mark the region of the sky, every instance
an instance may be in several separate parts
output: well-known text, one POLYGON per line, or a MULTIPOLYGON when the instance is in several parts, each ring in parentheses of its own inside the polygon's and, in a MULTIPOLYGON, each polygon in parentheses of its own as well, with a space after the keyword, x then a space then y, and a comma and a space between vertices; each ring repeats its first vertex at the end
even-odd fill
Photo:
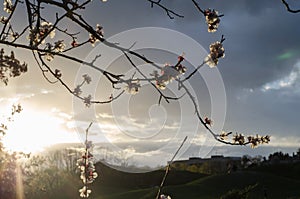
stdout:
MULTIPOLYGON (((210 43, 220 40, 222 33, 226 39, 224 43, 225 57, 219 60, 217 68, 211 69, 205 65, 190 81, 190 89, 196 94, 202 116, 212 116, 214 123, 213 129, 250 134, 271 135, 271 143, 254 149, 247 147, 229 147, 214 141, 211 137, 199 124, 194 114, 193 106, 187 97, 169 104, 164 102, 158 107, 158 93, 149 85, 145 84, 137 95, 124 95, 118 100, 108 105, 97 105, 87 109, 83 103, 75 99, 59 84, 50 84, 46 82, 30 54, 17 48, 16 55, 29 64, 29 72, 20 77, 11 79, 8 86, 1 85, 1 110, 8 110, 12 103, 21 103, 24 110, 11 124, 10 144, 24 147, 24 141, 30 146, 25 146, 29 152, 35 144, 35 151, 48 144, 81 142, 84 131, 90 122, 94 122, 90 131, 90 139, 103 144, 97 147, 99 159, 107 157, 107 154, 117 154, 127 158, 132 164, 143 165, 163 165, 170 158, 185 136, 190 136, 180 153, 178 158, 186 158, 190 156, 198 156, 202 157, 219 154, 226 155, 263 155, 280 150, 291 153, 300 147, 299 117, 300 107, 300 29, 299 25, 300 15, 287 12, 281 1, 255 0, 198 1, 202 8, 213 8, 223 15, 217 33, 208 33, 204 17, 196 9, 191 1, 161 1, 165 5, 185 17, 170 19, 163 10, 156 6, 151 7, 150 2, 139 0, 129 0, 123 1, 110 0, 106 2, 94 1, 81 13, 91 25, 101 24, 104 28, 104 36, 110 41, 129 48, 135 41, 139 41, 132 47, 150 59, 162 65, 166 63, 176 63, 178 55, 184 51, 186 58, 185 64, 190 72, 195 66, 200 64, 208 51, 210 43)), ((111 84, 92 69, 63 60, 55 58, 51 65, 61 70, 65 81, 73 87, 82 80, 81 75, 87 73, 92 77, 92 84, 83 88, 83 95, 93 94, 96 98, 105 100, 113 93, 119 92, 111 89, 111 84)), ((100 52, 101 56, 96 62, 99 66, 131 76, 134 72, 124 57, 119 53, 100 44, 94 47, 89 46, 70 54, 90 61, 100 52)), ((177 85, 173 82, 165 92, 171 95, 179 95, 183 93, 176 90, 177 85)), ((77 30, 70 21, 63 21, 64 25, 70 30, 77 30)), ((22 23, 22 12, 19 12, 16 23, 22 23)), ((300 3, 291 0, 291 6, 300 7, 300 3)), ((47 17, 54 19, 53 13, 46 10, 47 17)), ((146 66, 140 66, 148 73, 153 72, 146 66)), ((86 35, 82 34, 79 38, 83 39, 86 35)), ((139 65, 144 64, 134 59, 139 65)), ((3 116, 8 112, 3 111, 3 116)))

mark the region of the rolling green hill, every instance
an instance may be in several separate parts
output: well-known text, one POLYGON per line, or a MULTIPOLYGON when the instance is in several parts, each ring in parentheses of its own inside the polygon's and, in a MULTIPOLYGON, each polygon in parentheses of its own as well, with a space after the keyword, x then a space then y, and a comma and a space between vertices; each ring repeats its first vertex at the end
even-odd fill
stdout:
MULTIPOLYGON (((166 181, 166 186, 163 190, 163 192, 172 196, 172 198, 206 199, 219 198, 230 190, 235 189, 242 189, 248 186, 257 184, 257 186, 251 191, 249 196, 256 199, 263 198, 266 193, 269 198, 275 199, 290 198, 300 198, 300 179, 295 176, 300 176, 297 172, 300 167, 300 164, 286 165, 271 165, 235 172, 230 174, 206 175, 184 171, 171 170, 166 181)), ((97 170, 100 171, 100 177, 95 183, 93 187, 94 192, 93 195, 95 199, 130 199, 134 198, 143 199, 153 199, 156 194, 158 186, 165 171, 160 170, 147 173, 127 173, 115 170, 98 162, 97 166, 97 170)))
MULTIPOLYGON (((241 189, 254 184, 258 183, 258 186, 253 189, 250 193, 250 198, 256 198, 254 199, 264 198, 264 192, 266 192, 268 197, 273 199, 294 198, 300 198, 300 181, 265 173, 249 171, 243 172, 238 172, 231 174, 221 175, 217 175, 205 177, 199 179, 182 185, 171 185, 164 188, 163 192, 172 196, 172 198, 204 199, 221 198, 219 197, 234 188, 237 189, 241 189)), ((157 189, 153 188, 146 189, 139 189, 112 194, 96 197, 98 199, 127 199, 132 198, 149 199, 153 199, 155 195, 157 189)))
MULTIPOLYGON (((263 199, 266 193, 269 199, 300 199, 300 183, 299 172, 300 164, 280 164, 276 165, 267 165, 251 169, 234 172, 230 174, 226 174, 206 175, 198 173, 193 173, 186 171, 171 170, 167 178, 166 185, 162 192, 169 195, 174 199, 218 199, 227 192, 233 189, 243 189, 249 186, 257 184, 255 188, 250 191, 250 199, 263 199)), ((127 173, 113 169, 101 163, 97 163, 96 168, 99 176, 91 186, 92 192, 91 198, 96 199, 154 199, 159 185, 164 174, 163 170, 154 171, 146 173, 127 173)), ((57 199, 80 198, 78 194, 78 189, 82 186, 78 174, 76 174, 67 179, 67 183, 58 190, 53 197, 45 197, 50 195, 48 193, 44 198, 53 198, 57 199)))

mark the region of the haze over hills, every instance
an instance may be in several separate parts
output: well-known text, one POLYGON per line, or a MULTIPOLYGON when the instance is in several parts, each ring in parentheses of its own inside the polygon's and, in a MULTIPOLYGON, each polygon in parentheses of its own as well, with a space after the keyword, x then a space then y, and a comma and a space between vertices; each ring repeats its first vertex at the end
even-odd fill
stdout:
MULTIPOLYGON (((150 170, 156 169, 166 165, 171 158, 173 154, 160 154, 157 156, 149 157, 147 154, 147 151, 141 152, 138 148, 134 149, 130 143, 119 143, 119 146, 122 146, 123 150, 114 148, 114 145, 107 143, 95 143, 94 150, 93 152, 96 160, 103 160, 107 163, 113 165, 122 166, 133 166, 142 168, 146 168, 150 170), (144 154, 148 157, 146 158, 139 154, 144 154), (159 157, 159 160, 155 159, 159 157)), ((205 156, 201 156, 201 158, 210 158, 211 156, 218 155, 240 157, 244 156, 242 155, 257 156, 267 157, 272 153, 281 151, 288 154, 292 155, 292 153, 297 151, 298 148, 294 147, 280 147, 264 145, 249 151, 248 147, 242 146, 238 146, 232 147, 224 145, 220 146, 216 146, 205 156)), ((191 157, 199 157, 199 150, 205 151, 207 147, 203 146, 201 147, 192 144, 182 155, 176 158, 176 160, 183 160, 188 159, 191 157)), ((68 148, 72 149, 75 148, 79 148, 85 146, 81 143, 62 143, 53 145, 45 149, 45 151, 59 150, 68 148)))

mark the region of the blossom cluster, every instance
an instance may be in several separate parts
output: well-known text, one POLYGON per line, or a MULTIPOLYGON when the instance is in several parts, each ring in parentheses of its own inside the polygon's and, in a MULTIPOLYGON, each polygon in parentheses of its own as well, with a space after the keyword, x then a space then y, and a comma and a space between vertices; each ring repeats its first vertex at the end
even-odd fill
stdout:
POLYGON ((7 17, 1 16, 0 17, 0 23, 4 24, 7 23, 8 19, 7 17))
MULTIPOLYGON (((240 133, 235 133, 237 134, 233 135, 232 142, 233 140, 233 144, 237 144, 242 145, 250 144, 251 148, 255 148, 256 147, 260 144, 266 144, 270 142, 270 137, 269 135, 263 136, 259 136, 261 135, 256 134, 256 136, 247 136, 247 137, 240 133)), ((228 132, 222 131, 222 133, 218 135, 219 139, 223 141, 227 140, 229 135, 233 133, 232 132, 228 132)))
POLYGON ((125 88, 126 91, 130 94, 134 95, 138 93, 141 86, 138 79, 136 80, 130 80, 126 82, 127 84, 125 88))
POLYGON ((226 140, 231 133, 232 135, 232 132, 228 132, 222 131, 220 135, 219 133, 219 138, 222 140, 226 140))
MULTIPOLYGON (((72 93, 76 96, 78 96, 79 97, 82 93, 81 87, 86 83, 86 84, 90 84, 92 80, 90 76, 86 74, 85 73, 82 77, 83 79, 82 83, 77 85, 73 91, 72 93)), ((82 98, 84 103, 87 106, 85 107, 90 107, 92 103, 92 96, 90 94, 86 97, 84 97, 82 98)))
POLYGON ((207 117, 205 117, 204 120, 205 124, 211 126, 212 126, 213 122, 212 120, 207 117))
POLYGON ((207 10, 204 10, 204 15, 206 19, 206 23, 208 24, 208 32, 216 32, 218 28, 220 21, 219 14, 218 16, 218 11, 209 9, 205 9, 207 10))
POLYGON ((44 22, 41 23, 39 27, 35 27, 32 29, 30 31, 28 38, 32 44, 37 45, 35 44, 43 43, 45 42, 45 38, 48 36, 52 39, 55 35, 55 30, 52 23, 44 21, 44 22))
POLYGON ((15 105, 12 106, 12 110, 11 114, 12 116, 16 113, 20 113, 23 109, 21 105, 19 104, 15 105))
POLYGON ((210 47, 210 51, 209 55, 205 58, 205 62, 209 65, 209 67, 213 68, 213 67, 217 66, 219 58, 221 58, 225 57, 225 50, 222 43, 218 41, 216 42, 211 44, 210 47))
POLYGON ((11 0, 4 0, 3 4, 4 8, 3 8, 5 12, 10 13, 8 14, 12 13, 13 9, 14 11, 14 7, 11 0))
POLYGON ((256 135, 255 137, 253 136, 249 136, 247 137, 248 141, 251 145, 251 148, 254 148, 258 146, 258 144, 260 144, 269 143, 270 141, 270 137, 269 135, 263 136, 256 135))
POLYGON ((54 59, 54 55, 53 52, 55 53, 59 53, 63 52, 66 46, 63 41, 64 40, 59 40, 55 42, 53 46, 51 43, 48 43, 46 44, 47 46, 46 50, 50 51, 46 53, 46 60, 48 61, 52 61, 54 59))
POLYGON ((0 80, 6 85, 7 85, 10 77, 15 77, 19 76, 23 73, 27 72, 27 64, 25 63, 19 63, 21 62, 17 59, 16 59, 13 51, 11 51, 11 55, 5 55, 5 53, 3 47, 0 51, 0 80))
POLYGON ((84 97, 84 103, 86 107, 90 107, 92 102, 92 96, 90 94, 86 97, 84 97))
POLYGON ((80 197, 84 198, 88 198, 91 192, 92 191, 88 188, 88 184, 90 184, 94 182, 94 181, 98 176, 98 175, 95 169, 93 156, 91 152, 91 150, 93 146, 92 142, 86 140, 85 143, 85 150, 83 153, 81 158, 77 160, 77 166, 80 171, 80 178, 82 181, 84 185, 83 186, 80 190, 79 188, 80 197))
POLYGON ((167 84, 169 84, 173 80, 178 78, 178 77, 186 72, 186 67, 179 63, 180 64, 178 64, 174 66, 167 64, 161 69, 161 75, 156 71, 149 75, 154 76, 156 83, 157 88, 162 89, 162 90, 166 88, 167 84))
POLYGON ((161 196, 160 194, 160 199, 171 199, 171 197, 167 195, 162 194, 161 196))
MULTIPOLYGON (((103 27, 98 24, 96 26, 96 32, 102 39, 104 36, 103 27)), ((89 41, 92 45, 92 46, 96 45, 94 44, 99 41, 94 35, 90 34, 89 41)))

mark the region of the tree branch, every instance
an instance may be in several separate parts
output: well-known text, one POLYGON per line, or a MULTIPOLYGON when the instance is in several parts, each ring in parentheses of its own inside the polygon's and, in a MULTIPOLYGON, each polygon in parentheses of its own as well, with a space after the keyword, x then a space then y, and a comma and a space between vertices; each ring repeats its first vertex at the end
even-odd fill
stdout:
POLYGON ((152 0, 147 0, 151 3, 151 7, 152 9, 154 4, 161 8, 165 11, 167 15, 170 19, 174 19, 173 15, 174 16, 176 16, 182 18, 185 16, 179 14, 168 8, 164 6, 160 3, 162 1, 160 0, 156 1, 152 0))
POLYGON ((156 199, 160 199, 161 192, 164 186, 166 178, 167 178, 170 168, 170 167, 174 160, 177 155, 182 147, 186 141, 188 137, 189 136, 186 136, 179 147, 174 154, 172 158, 168 163, 166 168, 164 176, 159 187, 156 197, 156 199))
POLYGON ((285 6, 288 12, 295 13, 299 13, 300 12, 300 8, 299 10, 295 10, 291 9, 289 5, 286 1, 287 0, 282 0, 282 2, 285 6))

